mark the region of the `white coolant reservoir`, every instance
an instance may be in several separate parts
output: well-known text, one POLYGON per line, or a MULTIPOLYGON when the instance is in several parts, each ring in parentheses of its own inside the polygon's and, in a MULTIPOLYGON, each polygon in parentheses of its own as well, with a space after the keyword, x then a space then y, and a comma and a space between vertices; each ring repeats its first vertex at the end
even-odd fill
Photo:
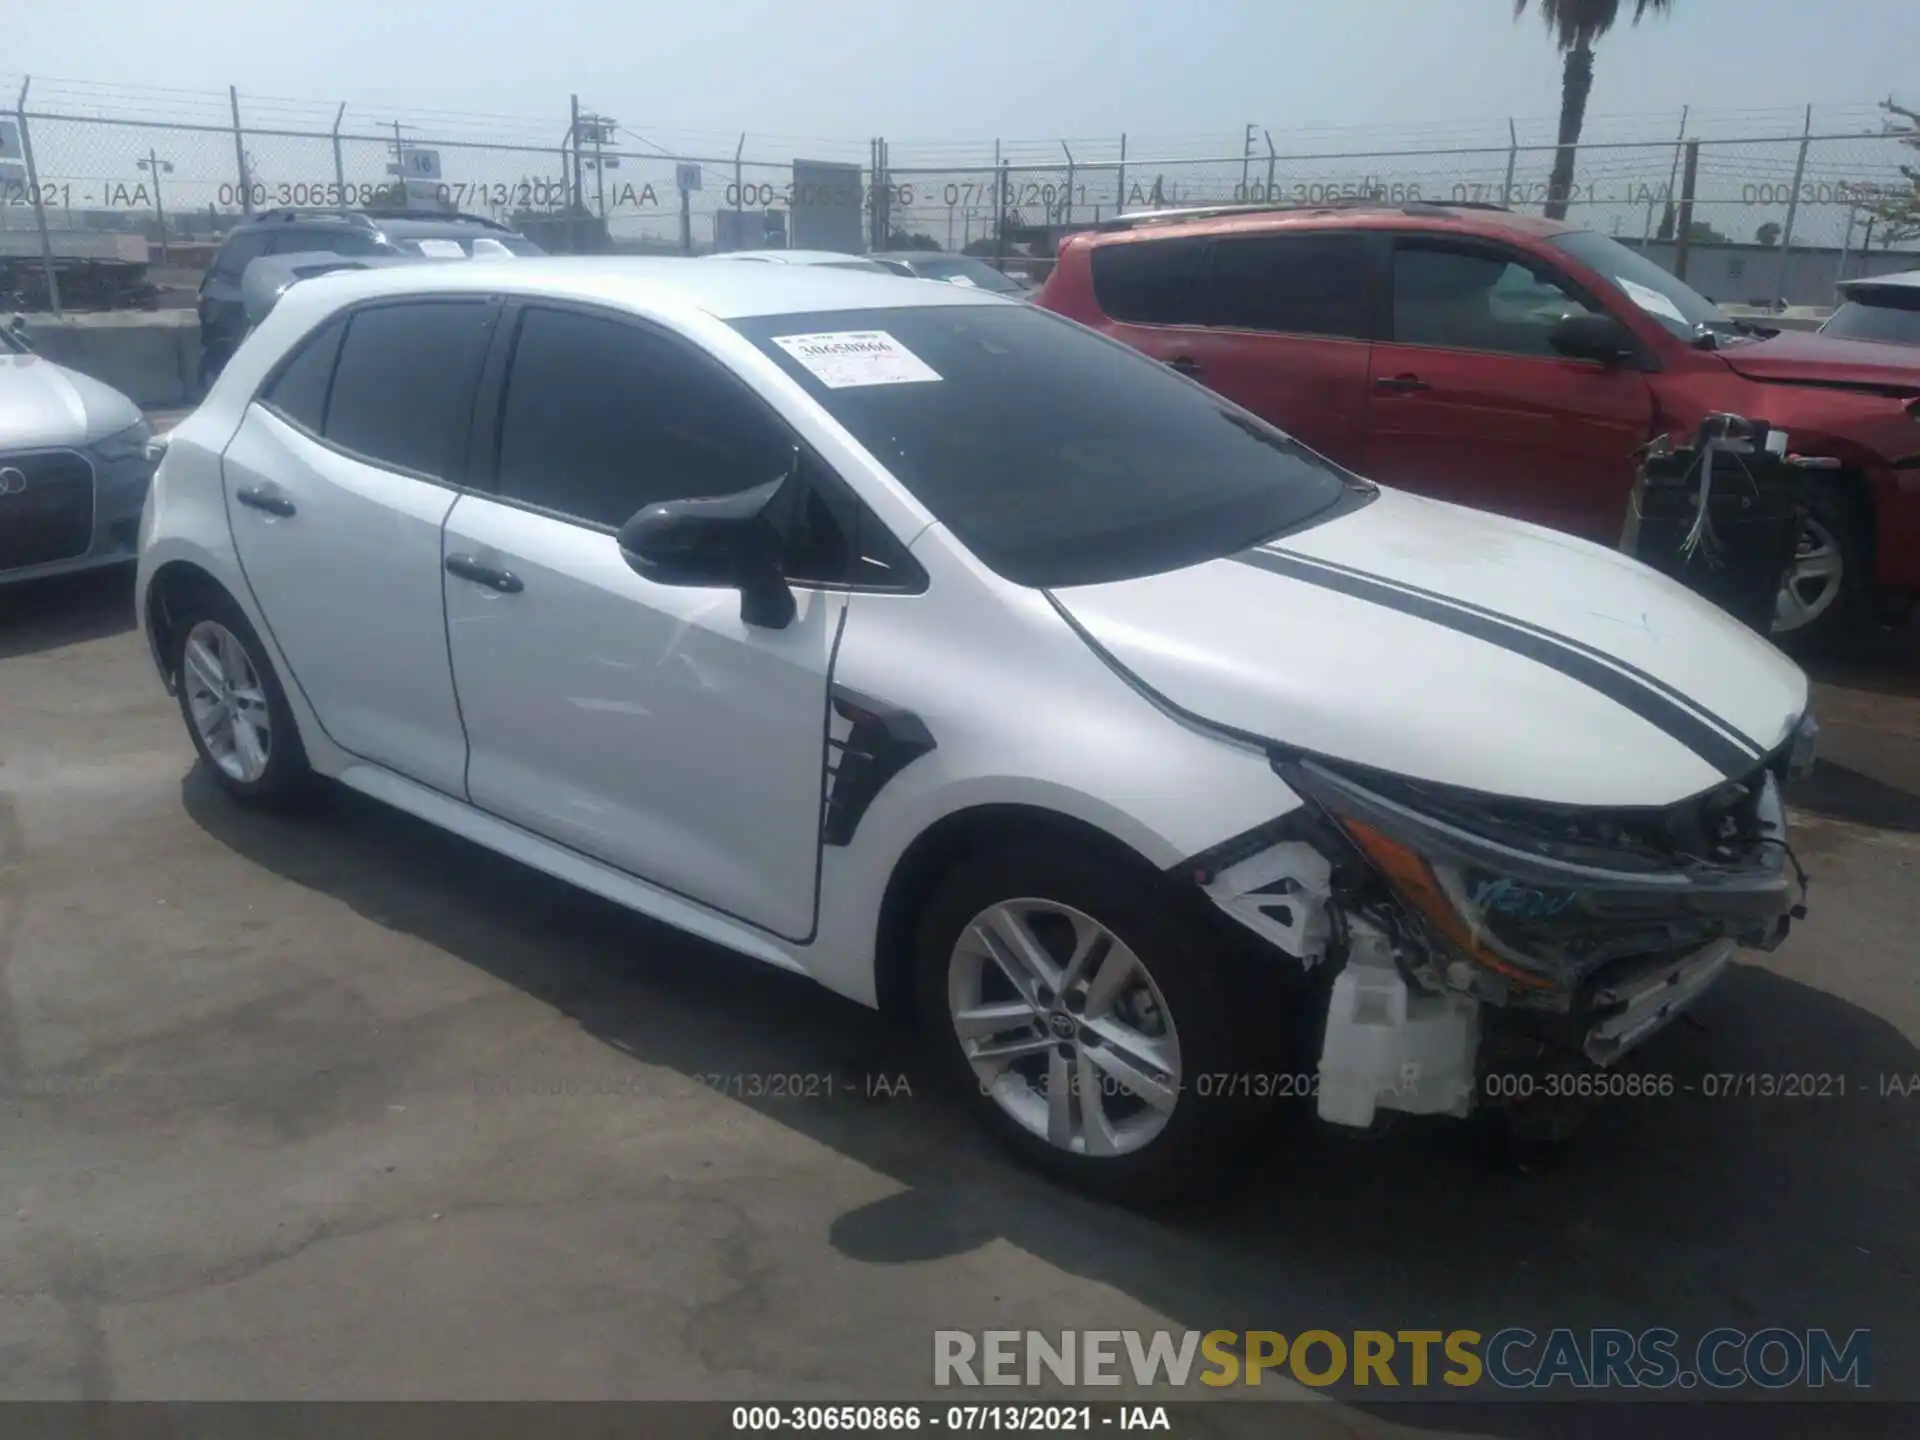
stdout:
POLYGON ((1411 990, 1393 962, 1391 942, 1375 925, 1355 917, 1349 925, 1351 943, 1348 963, 1334 982, 1319 1073, 1318 1114, 1328 1122, 1364 1128, 1371 1124, 1378 1108, 1421 1114, 1448 1114, 1464 1117, 1472 1107, 1475 1059, 1478 1043, 1478 1002, 1464 995, 1427 996, 1411 990))

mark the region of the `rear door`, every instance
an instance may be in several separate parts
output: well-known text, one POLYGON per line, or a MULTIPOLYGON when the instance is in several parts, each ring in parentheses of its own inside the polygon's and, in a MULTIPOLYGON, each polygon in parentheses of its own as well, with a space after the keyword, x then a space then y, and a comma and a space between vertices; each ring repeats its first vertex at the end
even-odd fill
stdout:
POLYGON ((1602 543, 1618 543, 1638 449, 1652 433, 1655 403, 1645 376, 1634 364, 1608 365, 1558 356, 1548 339, 1555 322, 1568 313, 1603 313, 1600 303, 1556 270, 1511 247, 1464 237, 1400 233, 1393 239, 1389 336, 1372 346, 1363 473, 1382 483, 1552 526, 1602 543))
POLYGON ((1205 337, 1206 305, 1205 267, 1209 243, 1205 237, 1131 238, 1092 245, 1088 261, 1095 303, 1107 322, 1100 327, 1120 341, 1195 378, 1200 378, 1195 353, 1205 337))
POLYGON ((499 306, 479 298, 412 298, 365 306, 318 329, 269 379, 222 458, 228 515, 245 576, 275 641, 328 736, 346 750, 458 797, 463 796, 466 745, 454 696, 442 596, 441 527, 455 500, 455 458, 465 436, 484 346, 499 306))
POLYGON ((1367 412, 1371 321, 1365 259, 1372 237, 1356 232, 1298 230, 1290 232, 1220 237, 1212 243, 1207 272, 1207 328, 1191 338, 1189 374, 1337 462, 1356 469, 1362 463, 1367 412))

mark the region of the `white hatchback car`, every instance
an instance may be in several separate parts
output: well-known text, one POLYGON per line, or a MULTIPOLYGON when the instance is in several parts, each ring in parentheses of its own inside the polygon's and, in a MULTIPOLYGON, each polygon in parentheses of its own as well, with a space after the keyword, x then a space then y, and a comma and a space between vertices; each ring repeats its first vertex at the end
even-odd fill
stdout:
POLYGON ((661 920, 923 1023, 981 1117, 1038 1164, 1106 1192, 1154 1193, 1204 1173, 1271 1100, 1311 1096, 1325 1119, 1364 1126, 1378 1109, 1466 1115, 1490 1066, 1607 1067, 1721 974, 1736 944, 1777 945, 1792 907, 1779 783, 1811 756, 1806 678, 1767 643, 1677 585, 1619 554, 1546 530, 1372 486, 1138 353, 1035 307, 958 287, 822 269, 681 260, 528 260, 321 276, 292 286, 170 441, 144 518, 138 591, 143 629, 204 763, 241 800, 291 800, 323 775, 661 920))

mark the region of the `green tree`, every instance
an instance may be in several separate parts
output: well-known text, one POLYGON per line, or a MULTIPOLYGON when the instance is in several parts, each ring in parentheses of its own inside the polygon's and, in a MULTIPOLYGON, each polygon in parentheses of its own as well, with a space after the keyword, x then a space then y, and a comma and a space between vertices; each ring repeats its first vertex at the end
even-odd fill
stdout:
POLYGON ((1771 247, 1779 243, 1782 233, 1782 226, 1777 222, 1769 221, 1760 225, 1755 232, 1755 241, 1761 245, 1771 247))
MULTIPOLYGON (((1877 223, 1884 247, 1920 237, 1920 166, 1903 164, 1899 167, 1904 183, 1855 187, 1863 196, 1856 208, 1877 223)), ((1907 148, 1920 151, 1920 113, 1900 105, 1890 98, 1879 106, 1888 116, 1883 129, 1907 148)))
MULTIPOLYGON (((1544 214, 1550 219, 1564 219, 1573 187, 1575 158, 1593 78, 1593 45, 1616 25, 1625 0, 1539 0, 1539 12, 1565 58, 1556 156, 1550 180, 1544 214)), ((1670 11, 1675 0, 1632 0, 1634 25, 1649 13, 1664 15, 1670 11)), ((1529 0, 1515 0, 1514 10, 1516 21, 1529 9, 1529 0)))

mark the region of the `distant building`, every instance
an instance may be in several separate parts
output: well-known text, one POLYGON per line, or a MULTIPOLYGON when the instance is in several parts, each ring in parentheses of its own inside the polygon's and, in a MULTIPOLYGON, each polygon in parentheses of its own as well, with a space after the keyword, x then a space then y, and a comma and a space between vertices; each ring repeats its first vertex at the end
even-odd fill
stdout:
MULTIPOLYGON (((1781 247, 1747 242, 1694 242, 1690 244, 1685 279, 1689 286, 1718 303, 1766 305, 1782 300, 1793 306, 1833 306, 1836 281, 1920 268, 1920 250, 1850 250, 1845 256, 1845 272, 1842 276, 1842 252, 1838 247, 1794 248, 1785 258, 1783 275, 1781 247)), ((1651 241, 1645 248, 1649 259, 1672 271, 1676 246, 1672 241, 1651 241)))

